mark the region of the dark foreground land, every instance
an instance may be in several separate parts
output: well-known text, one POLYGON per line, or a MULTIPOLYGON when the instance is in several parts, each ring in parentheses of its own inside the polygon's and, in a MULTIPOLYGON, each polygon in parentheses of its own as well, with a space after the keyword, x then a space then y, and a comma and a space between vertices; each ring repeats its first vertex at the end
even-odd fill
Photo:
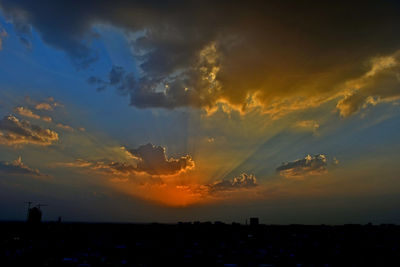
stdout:
POLYGON ((293 225, 287 226, 261 225, 254 226, 215 224, 207 223, 167 225, 161 224, 91 224, 69 223, 44 223, 37 225, 30 225, 26 223, 4 223, 0 224, 0 266, 172 266, 371 266, 400 266, 400 226, 390 225, 374 225, 314 226, 293 225))

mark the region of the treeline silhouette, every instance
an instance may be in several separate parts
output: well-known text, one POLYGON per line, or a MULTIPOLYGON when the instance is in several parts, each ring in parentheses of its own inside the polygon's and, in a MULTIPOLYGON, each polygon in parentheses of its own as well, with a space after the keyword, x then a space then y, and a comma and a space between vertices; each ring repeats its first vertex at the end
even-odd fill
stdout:
POLYGON ((349 225, 335 226, 321 225, 317 226, 301 225, 249 225, 213 223, 143 224, 67 223, 44 223, 34 224, 18 222, 1 222, 0 227, 0 266, 233 266, 346 266, 400 266, 400 227, 396 225, 349 225))

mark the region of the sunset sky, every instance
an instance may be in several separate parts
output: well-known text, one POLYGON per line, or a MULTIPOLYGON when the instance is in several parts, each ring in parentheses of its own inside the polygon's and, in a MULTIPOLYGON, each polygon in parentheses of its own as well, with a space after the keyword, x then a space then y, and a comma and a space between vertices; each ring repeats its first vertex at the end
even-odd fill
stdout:
POLYGON ((109 1, 0 0, 0 220, 25 220, 27 201, 43 204, 44 220, 55 220, 60 216, 67 221, 156 222, 205 221, 243 222, 250 217, 259 217, 262 223, 281 224, 400 223, 400 2, 386 0, 374 1, 109 1))

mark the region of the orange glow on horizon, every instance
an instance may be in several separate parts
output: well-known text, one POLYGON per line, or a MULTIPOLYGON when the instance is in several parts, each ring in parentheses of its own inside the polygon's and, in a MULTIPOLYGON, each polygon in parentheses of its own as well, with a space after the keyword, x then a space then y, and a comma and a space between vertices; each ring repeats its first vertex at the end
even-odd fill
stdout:
POLYGON ((141 185, 130 183, 121 182, 123 183, 113 183, 113 186, 122 191, 130 195, 144 199, 153 202, 172 207, 187 207, 196 204, 211 202, 211 198, 208 194, 206 190, 200 190, 202 186, 196 185, 177 185, 173 183, 163 184, 143 184, 141 185))

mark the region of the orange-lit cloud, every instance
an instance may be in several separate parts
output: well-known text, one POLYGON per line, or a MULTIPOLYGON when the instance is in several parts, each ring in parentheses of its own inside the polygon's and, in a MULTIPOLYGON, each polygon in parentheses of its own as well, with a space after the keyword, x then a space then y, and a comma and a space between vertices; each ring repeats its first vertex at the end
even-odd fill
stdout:
POLYGON ((304 158, 289 162, 284 163, 276 169, 279 174, 288 178, 298 178, 310 175, 319 175, 323 174, 327 172, 327 159, 325 155, 321 154, 313 156, 308 155, 304 158))
POLYGON ((52 111, 57 107, 63 107, 65 106, 61 103, 57 101, 52 97, 49 97, 47 98, 43 101, 38 101, 31 99, 28 95, 25 99, 27 103, 33 110, 33 108, 40 111, 52 111))
POLYGON ((187 155, 181 157, 177 159, 167 157, 165 148, 160 146, 155 146, 149 143, 141 146, 135 149, 128 150, 124 147, 120 148, 124 155, 129 159, 133 161, 132 163, 122 162, 118 162, 110 160, 100 161, 94 161, 92 162, 78 159, 74 162, 64 163, 59 163, 60 166, 75 167, 88 167, 93 170, 97 170, 110 173, 110 174, 128 176, 143 173, 156 176, 165 176, 176 175, 186 171, 194 169, 195 164, 191 156, 187 155))
POLYGON ((106 178, 109 186, 127 194, 170 206, 186 206, 196 204, 214 202, 223 199, 235 197, 238 192, 251 191, 259 185, 254 175, 244 173, 231 179, 216 180, 215 182, 210 183, 201 171, 195 170, 193 165, 187 163, 183 164, 178 161, 187 160, 187 157, 182 157, 178 159, 168 158, 165 152, 165 148, 148 144, 128 151, 124 146, 121 150, 126 156, 127 161, 123 162, 107 160, 93 161, 78 159, 73 162, 59 163, 55 165, 58 167, 64 167, 75 168, 82 171, 88 175, 100 176, 106 178), (151 170, 148 166, 152 166, 151 170))
POLYGON ((72 132, 75 130, 71 127, 71 126, 60 123, 57 123, 56 125, 58 128, 72 132))
POLYGON ((19 106, 14 109, 16 113, 22 116, 23 116, 35 119, 40 119, 46 122, 51 122, 52 120, 52 118, 48 116, 41 116, 34 113, 33 111, 26 107, 19 106))
POLYGON ((39 126, 31 124, 29 121, 19 119, 13 115, 9 115, 0 120, 0 144, 14 146, 29 144, 33 144, 38 145, 47 146, 52 144, 58 140, 58 133, 52 130, 43 128, 39 126))
POLYGON ((0 162, 0 175, 7 175, 5 176, 12 175, 24 175, 42 178, 48 178, 52 176, 50 176, 42 173, 37 169, 31 168, 22 162, 22 158, 18 156, 18 159, 11 162, 1 161, 0 162))
POLYGON ((132 155, 138 158, 138 161, 136 171, 143 172, 153 175, 168 175, 175 174, 179 172, 192 169, 195 167, 195 163, 189 154, 181 157, 177 159, 173 158, 167 158, 166 153, 166 148, 159 146, 155 146, 149 143, 138 148, 129 150, 132 155))
POLYGON ((128 194, 136 196, 168 206, 183 207, 200 204, 212 203, 228 199, 232 199, 243 196, 243 193, 253 194, 255 188, 259 187, 254 175, 243 174, 238 177, 233 178, 229 180, 220 180, 210 184, 202 184, 197 176, 187 175, 187 178, 186 182, 184 182, 176 176, 168 179, 157 180, 149 182, 143 182, 139 184, 129 181, 120 179, 112 181, 112 186, 119 190, 128 194))
POLYGON ((53 110, 53 106, 48 103, 42 102, 44 103, 40 103, 36 104, 35 109, 40 110, 45 110, 49 111, 53 110))
POLYGON ((339 100, 336 107, 342 117, 347 117, 356 113, 370 106, 374 106, 380 103, 388 102, 392 102, 400 99, 400 93, 398 89, 400 86, 400 49, 391 55, 376 57, 371 59, 369 65, 369 70, 367 71, 359 78, 347 81, 345 85, 346 92, 343 98, 339 100))
POLYGON ((400 41, 392 36, 400 25, 398 5, 392 1, 377 4, 373 2, 320 2, 307 3, 274 1, 258 1, 250 5, 245 1, 236 1, 227 7, 224 2, 206 1, 201 3, 172 1, 168 6, 156 1, 145 5, 139 1, 97 1, 95 5, 81 6, 79 12, 72 14, 67 10, 74 10, 71 2, 45 4, 57 13, 62 26, 54 25, 52 14, 48 14, 28 1, 14 1, 6 0, 1 2, 1 8, 11 21, 23 29, 35 29, 47 44, 64 51, 78 66, 87 67, 97 60, 98 56, 90 41, 96 36, 94 29, 101 26, 99 22, 124 30, 132 48, 133 57, 137 62, 138 74, 114 65, 104 77, 92 77, 88 80, 100 90, 113 86, 119 93, 130 96, 130 104, 138 108, 167 108, 192 107, 210 111, 221 108, 227 112, 236 111, 242 114, 255 109, 274 118, 278 118, 293 112, 318 107, 327 102, 348 97, 337 105, 343 117, 352 114, 364 106, 369 96, 385 101, 397 96, 393 90, 387 91, 383 85, 391 87, 396 83, 393 76, 385 78, 378 74, 379 64, 385 67, 385 63, 377 63, 370 71, 365 63, 379 56, 388 57, 400 48, 400 41), (367 72, 381 81, 368 83, 360 96, 353 96, 342 84, 358 78, 367 72), (103 10, 111 10, 106 15, 103 10))
POLYGON ((252 174, 249 175, 245 173, 242 173, 241 175, 232 179, 228 180, 220 180, 206 186, 210 189, 210 193, 217 193, 221 191, 233 191, 241 189, 245 189, 252 188, 258 186, 258 184, 255 176, 252 174))
POLYGON ((320 126, 318 122, 314 120, 303 120, 295 123, 294 127, 299 130, 310 131, 316 133, 320 126))
POLYGON ((139 169, 134 164, 125 162, 105 161, 89 161, 78 159, 73 162, 61 163, 55 164, 59 167, 68 167, 77 168, 91 175, 100 175, 106 178, 109 186, 119 191, 133 196, 142 198, 152 202, 155 202, 170 206, 186 206, 205 201, 203 193, 197 190, 198 186, 194 180, 188 178, 186 185, 182 185, 181 178, 189 174, 185 172, 179 172, 166 175, 150 174, 139 169))

